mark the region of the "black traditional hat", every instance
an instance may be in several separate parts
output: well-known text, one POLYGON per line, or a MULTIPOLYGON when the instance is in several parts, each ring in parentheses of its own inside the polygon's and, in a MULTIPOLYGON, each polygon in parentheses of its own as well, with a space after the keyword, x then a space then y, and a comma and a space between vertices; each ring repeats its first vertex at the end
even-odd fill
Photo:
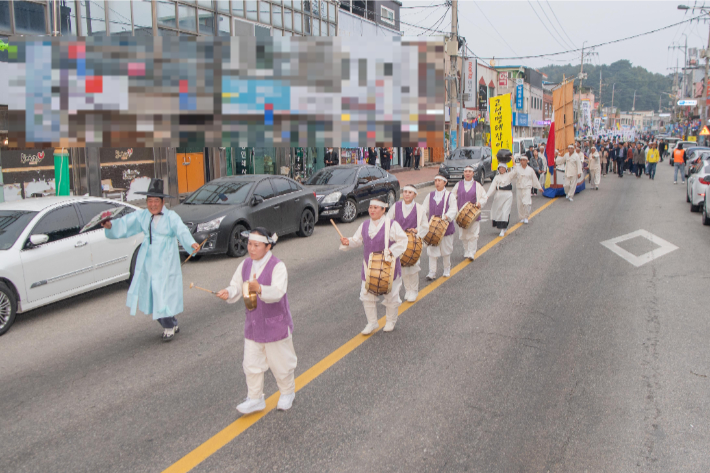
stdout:
POLYGON ((497 152, 496 156, 499 163, 507 164, 508 163, 512 160, 513 156, 511 151, 507 149, 502 149, 497 152))
POLYGON ((162 179, 151 179, 147 192, 134 192, 140 195, 145 195, 148 197, 156 197, 163 198, 170 197, 170 195, 164 194, 164 184, 162 179))

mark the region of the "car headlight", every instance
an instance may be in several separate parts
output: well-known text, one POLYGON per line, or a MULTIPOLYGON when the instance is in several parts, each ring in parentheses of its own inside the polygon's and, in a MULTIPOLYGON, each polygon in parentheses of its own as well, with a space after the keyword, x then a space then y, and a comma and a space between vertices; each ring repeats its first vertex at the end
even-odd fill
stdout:
POLYGON ((324 197, 324 199, 320 202, 323 204, 332 204, 337 203, 340 199, 343 193, 339 192, 334 192, 324 197))
POLYGON ((222 216, 222 217, 206 222, 198 224, 197 229, 197 233, 213 231, 218 229, 221 223, 226 216, 222 216))

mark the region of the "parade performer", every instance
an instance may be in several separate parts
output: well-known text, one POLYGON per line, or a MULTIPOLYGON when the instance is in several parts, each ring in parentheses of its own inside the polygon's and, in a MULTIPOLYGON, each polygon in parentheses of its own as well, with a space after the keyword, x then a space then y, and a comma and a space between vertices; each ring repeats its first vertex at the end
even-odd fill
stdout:
MULTIPOLYGON (((424 209, 421 204, 414 202, 414 198, 418 193, 417 189, 412 186, 405 186, 402 190, 403 201, 399 201, 389 210, 387 217, 399 224, 401 228, 407 231, 411 230, 416 232, 419 238, 424 238, 428 231, 428 223, 424 209)), ((415 302, 418 294, 420 265, 421 258, 412 266, 406 267, 402 267, 402 280, 405 291, 405 301, 411 302, 415 302)))
POLYGON ((511 173, 507 173, 507 163, 501 162, 499 157, 498 168, 498 175, 495 176, 489 188, 487 195, 487 200, 495 195, 491 210, 491 214, 492 226, 501 230, 499 236, 503 237, 509 224, 511 207, 512 207, 512 184, 511 173))
POLYGON ((294 374, 297 364, 297 359, 292 341, 293 324, 287 295, 288 277, 286 266, 271 253, 278 238, 276 234, 271 235, 264 227, 258 227, 251 231, 243 232, 241 236, 248 236, 248 257, 240 263, 227 288, 216 293, 218 297, 230 303, 236 303, 243 295, 243 283, 248 280, 249 292, 257 294, 256 307, 252 310, 247 308, 244 329, 244 346, 243 369, 246 376, 248 395, 245 401, 237 406, 237 410, 244 415, 265 409, 263 388, 264 384, 264 373, 271 368, 281 394, 276 409, 289 410, 295 398, 295 379, 294 374))
MULTIPOLYGON (((457 208, 459 212, 469 201, 480 209, 487 203, 487 196, 484 187, 473 178, 474 174, 474 170, 472 166, 465 166, 463 174, 464 180, 457 183, 451 193, 456 196, 457 208)), ((463 242, 464 250, 464 257, 473 261, 476 253, 480 227, 480 215, 467 229, 459 228, 459 239, 463 242)))
POLYGON ((429 271, 426 279, 432 281, 436 278, 437 264, 437 258, 441 257, 443 262, 443 277, 450 277, 451 264, 450 257, 453 252, 453 236, 455 232, 455 225, 454 221, 457 214, 457 208, 456 195, 449 192, 445 189, 446 184, 448 181, 443 175, 437 175, 434 179, 435 189, 425 198, 423 206, 426 214, 428 224, 430 224, 432 217, 437 216, 449 224, 438 246, 427 246, 427 253, 429 260, 429 271))
POLYGON ((582 175, 582 163, 578 154, 574 149, 574 146, 570 144, 568 147, 568 152, 563 156, 557 156, 555 163, 556 165, 565 167, 565 181, 563 185, 566 194, 566 198, 571 202, 573 201, 573 197, 575 194, 578 180, 582 175))
POLYGON ((587 159, 590 175, 590 183, 594 186, 595 190, 599 189, 598 185, 599 185, 601 178, 602 165, 600 153, 595 149, 597 148, 592 147, 588 156, 587 159))
POLYGON ((136 315, 136 307, 159 322, 164 329, 162 340, 167 342, 172 340, 179 331, 178 322, 175 316, 183 311, 183 296, 181 267, 177 239, 184 248, 200 249, 189 230, 176 213, 164 207, 164 198, 170 196, 163 193, 163 181, 159 179, 151 179, 147 192, 136 192, 136 194, 146 195, 147 209, 138 210, 120 218, 102 223, 107 238, 114 239, 127 238, 142 232, 145 236, 137 255, 132 281, 128 292, 126 306, 131 308, 131 315, 136 315))
POLYGON ((388 251, 395 260, 394 280, 390 292, 383 296, 382 304, 386 307, 386 319, 385 332, 391 332, 394 328, 397 321, 399 307, 401 303, 399 292, 402 282, 399 257, 407 249, 408 237, 400 225, 385 216, 387 204, 378 200, 371 200, 369 206, 370 219, 361 224, 351 238, 342 237, 340 249, 346 251, 351 248, 363 247, 363 262, 361 266, 361 275, 362 281, 360 295, 368 323, 361 333, 366 336, 378 329, 377 303, 379 297, 366 291, 365 269, 372 253, 385 251, 385 241, 389 237, 388 251))
POLYGON ((528 224, 528 220, 531 210, 532 203, 531 194, 531 189, 534 188, 542 191, 543 189, 539 182, 537 175, 531 166, 528 166, 528 160, 526 155, 522 155, 520 159, 520 164, 515 166, 511 173, 510 179, 516 179, 516 193, 519 218, 524 224, 528 224))

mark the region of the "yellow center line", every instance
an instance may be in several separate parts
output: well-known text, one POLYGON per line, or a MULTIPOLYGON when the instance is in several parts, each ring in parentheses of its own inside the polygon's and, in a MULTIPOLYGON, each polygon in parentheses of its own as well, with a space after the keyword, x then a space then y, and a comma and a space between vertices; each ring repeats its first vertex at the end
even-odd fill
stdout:
MULTIPOLYGON (((266 399, 266 408, 259 412, 247 415, 243 415, 165 470, 164 473, 187 473, 223 447, 276 408, 279 396, 278 391, 266 399)), ((371 337, 358 334, 300 375, 295 379, 296 393, 371 337)), ((453 267, 449 278, 441 277, 431 283, 421 290, 415 302, 403 302, 399 309, 399 316, 417 303, 468 265, 472 261, 466 260, 453 267)), ((478 258, 520 227, 523 223, 519 222, 506 231, 505 237, 497 237, 476 252, 475 258, 478 258)), ((559 198, 554 198, 530 214, 531 219, 548 207, 559 198)), ((383 327, 386 321, 386 316, 378 320, 379 326, 377 331, 383 327)))

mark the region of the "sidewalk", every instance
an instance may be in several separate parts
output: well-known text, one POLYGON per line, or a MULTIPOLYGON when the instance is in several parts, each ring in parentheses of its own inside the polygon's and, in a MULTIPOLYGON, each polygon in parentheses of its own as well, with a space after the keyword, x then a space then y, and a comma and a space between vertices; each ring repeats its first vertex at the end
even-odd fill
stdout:
POLYGON ((412 185, 416 188, 424 187, 429 185, 433 185, 433 178, 437 175, 439 167, 438 164, 431 166, 424 166, 418 171, 412 170, 396 172, 392 174, 398 179, 401 188, 407 185, 412 185))

